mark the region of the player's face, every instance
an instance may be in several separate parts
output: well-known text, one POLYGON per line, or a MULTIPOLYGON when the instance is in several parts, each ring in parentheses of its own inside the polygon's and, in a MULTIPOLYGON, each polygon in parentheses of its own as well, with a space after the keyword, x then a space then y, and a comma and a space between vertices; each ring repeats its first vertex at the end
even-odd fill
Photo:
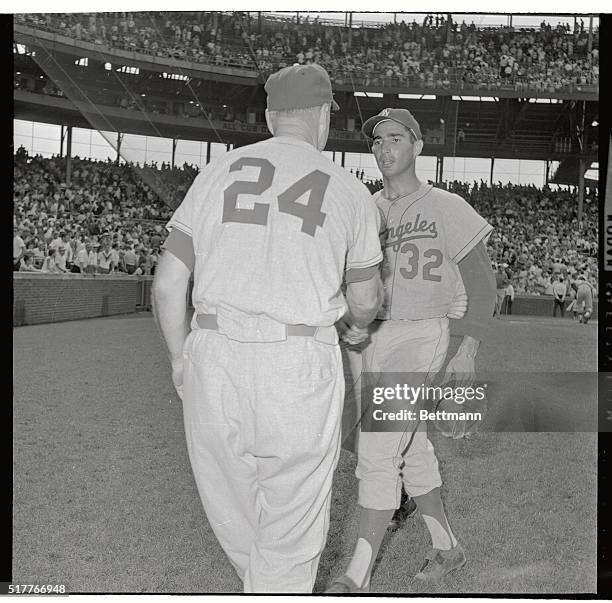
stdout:
POLYGON ((413 168, 416 159, 421 149, 421 143, 416 141, 411 131, 401 124, 393 121, 381 122, 375 129, 372 150, 379 168, 384 176, 391 177, 413 168))

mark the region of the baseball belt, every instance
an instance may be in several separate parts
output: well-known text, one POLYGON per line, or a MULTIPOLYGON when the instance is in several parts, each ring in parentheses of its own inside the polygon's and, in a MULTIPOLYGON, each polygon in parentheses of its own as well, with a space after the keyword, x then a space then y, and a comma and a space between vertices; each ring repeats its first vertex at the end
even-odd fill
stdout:
MULTIPOLYGON (((307 336, 314 337, 316 334, 319 327, 300 324, 295 325, 285 325, 287 336, 307 336)), ((201 329, 218 330, 217 316, 214 314, 198 314, 196 318, 196 322, 201 329)))

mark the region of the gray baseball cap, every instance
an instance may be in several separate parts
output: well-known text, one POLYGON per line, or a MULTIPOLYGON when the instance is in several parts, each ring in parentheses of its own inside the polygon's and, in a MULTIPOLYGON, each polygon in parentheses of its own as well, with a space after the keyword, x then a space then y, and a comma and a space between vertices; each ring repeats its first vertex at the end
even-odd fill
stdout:
POLYGON ((369 138, 373 138, 375 128, 381 123, 387 121, 392 121, 402 125, 412 132, 416 140, 422 138, 420 127, 413 115, 407 109, 395 108, 387 108, 382 110, 379 114, 368 119, 362 126, 362 132, 369 138))

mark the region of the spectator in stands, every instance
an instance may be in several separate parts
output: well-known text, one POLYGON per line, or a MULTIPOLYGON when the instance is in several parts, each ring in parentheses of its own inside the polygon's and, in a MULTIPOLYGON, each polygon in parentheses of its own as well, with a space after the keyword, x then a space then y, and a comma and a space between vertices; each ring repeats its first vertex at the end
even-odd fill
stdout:
POLYGON ((94 274, 98 271, 99 261, 98 257, 100 245, 97 241, 91 242, 91 249, 89 252, 89 262, 85 273, 94 274))
POLYGON ((44 261, 45 255, 45 249, 44 242, 40 241, 33 248, 32 255, 33 263, 36 268, 41 268, 44 261))
POLYGON ((98 254, 98 272, 102 274, 109 274, 111 270, 113 255, 110 243, 107 240, 102 247, 98 254))
POLYGON ((120 260, 118 247, 118 243, 114 242, 111 246, 111 272, 116 272, 118 269, 120 260))
POLYGON ((92 249, 91 244, 88 240, 84 245, 84 246, 79 249, 77 253, 75 264, 74 264, 78 271, 83 274, 93 272, 89 269, 92 259, 92 249))
POLYGON ((40 268, 36 267, 33 254, 26 252, 23 258, 21 259, 19 271, 26 272, 41 272, 40 268))
POLYGON ((13 271, 19 271, 22 258, 23 258, 26 248, 25 242, 19 233, 19 229, 16 227, 14 227, 13 250, 13 271))
POLYGON ((135 253, 132 245, 129 245, 125 251, 123 259, 127 274, 134 274, 138 266, 139 259, 137 254, 135 253))
MULTIPOLYGON (((70 271, 67 266, 66 255, 66 248, 63 244, 58 246, 55 252, 53 257, 54 261, 55 271, 59 273, 67 273, 70 271)), ((54 250, 50 247, 50 251, 54 250)))
POLYGON ((69 234, 65 231, 60 231, 60 238, 61 242, 60 245, 64 247, 65 251, 66 265, 69 271, 71 267, 73 262, 73 249, 71 243, 69 239, 69 234))
POLYGON ((54 257, 56 253, 53 249, 49 249, 42 265, 41 272, 46 273, 58 273, 58 270, 56 270, 55 261, 54 257))

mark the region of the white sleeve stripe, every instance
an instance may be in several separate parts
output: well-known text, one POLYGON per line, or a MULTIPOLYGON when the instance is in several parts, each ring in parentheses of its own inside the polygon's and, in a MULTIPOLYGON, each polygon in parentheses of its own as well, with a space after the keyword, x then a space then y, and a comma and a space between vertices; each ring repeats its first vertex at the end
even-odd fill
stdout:
POLYGON ((165 226, 169 230, 173 228, 175 228, 190 236, 192 235, 192 229, 188 226, 183 223, 173 219, 165 226))
POLYGON ((383 258, 382 252, 379 252, 374 258, 366 261, 356 262, 352 262, 347 264, 347 270, 349 269, 362 268, 366 268, 377 264, 381 262, 383 258))

